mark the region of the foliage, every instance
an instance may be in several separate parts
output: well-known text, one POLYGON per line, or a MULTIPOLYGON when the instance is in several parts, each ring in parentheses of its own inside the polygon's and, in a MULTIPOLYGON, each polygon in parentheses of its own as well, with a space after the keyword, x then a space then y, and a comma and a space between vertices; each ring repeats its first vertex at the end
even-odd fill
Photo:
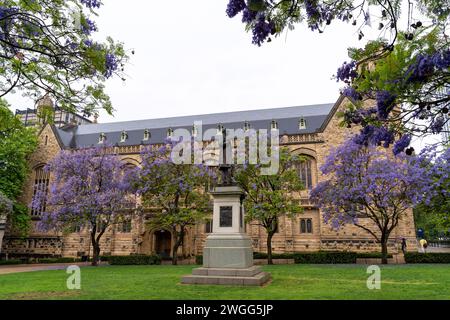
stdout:
POLYGON ((312 253, 296 254, 294 257, 296 264, 333 264, 352 263, 356 263, 357 254, 352 252, 331 252, 321 251, 323 252, 312 253))
MULTIPOLYGON (((374 252, 366 253, 362 253, 339 251, 319 251, 317 252, 305 252, 283 253, 273 253, 272 256, 273 259, 294 259, 296 264, 352 264, 356 263, 356 258, 382 258, 381 254, 374 252)), ((268 253, 254 252, 253 255, 253 259, 268 259, 268 253)), ((203 262, 203 256, 199 254, 196 258, 196 264, 200 266, 203 262)), ((392 257, 392 255, 388 255, 388 259, 392 257)))
POLYGON ((81 261, 81 260, 77 258, 65 257, 60 257, 58 258, 39 258, 35 261, 32 263, 49 264, 68 263, 82 262, 81 261))
POLYGON ((171 151, 178 141, 172 140, 159 147, 149 147, 141 153, 142 162, 141 167, 136 170, 133 182, 138 194, 142 196, 143 208, 151 210, 151 218, 149 222, 149 227, 169 230, 176 241, 173 245, 173 263, 177 264, 177 250, 183 243, 187 228, 205 220, 208 213, 209 195, 207 191, 207 184, 214 174, 203 165, 192 165, 188 163, 176 164, 171 158, 171 151))
POLYGON ((426 200, 433 189, 431 185, 427 168, 430 162, 427 156, 420 157, 401 155, 395 157, 371 145, 363 146, 354 142, 355 138, 351 138, 330 153, 321 169, 324 175, 330 175, 329 179, 319 183, 311 192, 311 200, 317 203, 323 212, 324 222, 330 224, 335 229, 350 223, 364 230, 374 237, 381 245, 384 263, 386 263, 387 243, 392 231, 396 228, 400 219, 414 206, 426 200), (361 222, 368 218, 372 226, 361 222))
POLYGON ((438 233, 450 233, 450 219, 449 215, 450 209, 450 148, 446 148, 441 154, 437 156, 430 170, 432 183, 435 188, 430 199, 418 206, 417 211, 422 213, 421 217, 430 225, 434 225, 438 233))
POLYGON ((448 216, 448 211, 445 212, 440 210, 436 212, 429 206, 421 202, 414 210, 414 218, 416 229, 421 229, 424 231, 424 235, 425 239, 437 239, 441 237, 449 237, 450 233, 449 228, 444 226, 446 225, 442 223, 444 216, 448 216))
POLYGON ((62 151, 44 168, 51 172, 54 178, 50 186, 48 195, 46 190, 39 190, 34 197, 31 206, 36 210, 46 208, 42 215, 39 227, 44 231, 52 229, 62 231, 69 227, 80 227, 88 226, 93 247, 93 265, 97 264, 100 252, 100 240, 107 228, 122 221, 124 217, 133 214, 135 205, 135 198, 130 193, 130 187, 128 181, 128 173, 117 155, 111 153, 111 147, 81 149, 76 151, 62 151))
POLYGON ((0 190, 0 222, 5 219, 6 219, 7 216, 12 213, 13 209, 13 204, 11 200, 9 200, 0 190))
POLYGON ((98 29, 94 21, 97 15, 96 11, 101 5, 101 1, 75 0, 1 0, 0 5, 0 97, 18 91, 35 100, 47 92, 53 96, 60 107, 73 112, 78 111, 88 116, 98 112, 99 107, 110 113, 113 111, 109 97, 104 92, 104 81, 114 75, 124 78, 123 68, 128 58, 123 46, 109 38, 104 42, 98 42, 93 39, 93 35, 98 29))
POLYGON ((446 263, 446 264, 450 263, 450 253, 427 253, 409 252, 405 254, 405 259, 406 263, 434 263, 432 264, 439 263, 446 263))
POLYGON ((303 187, 295 166, 296 162, 297 163, 303 160, 297 156, 291 154, 287 148, 282 148, 279 153, 279 170, 277 174, 273 175, 261 175, 261 165, 248 164, 241 167, 236 171, 235 180, 245 193, 245 199, 244 204, 247 222, 255 221, 265 228, 267 235, 267 244, 269 255, 269 263, 271 263, 271 241, 273 234, 277 231, 279 223, 279 217, 283 215, 293 217, 302 211, 299 200, 295 194, 303 187))
POLYGON ((37 139, 34 130, 29 128, 24 127, 20 120, 16 118, 9 109, 9 106, 5 100, 0 99, 0 193, 12 202, 13 208, 12 214, 8 216, 10 226, 19 233, 24 234, 28 231, 29 223, 28 209, 16 201, 20 195, 29 171, 27 158, 35 149, 37 145, 37 139))
POLYGON ((130 255, 128 256, 112 256, 108 257, 108 261, 110 265, 157 265, 161 264, 161 257, 157 255, 130 255))
POLYGON ((0 260, 0 265, 16 265, 24 263, 21 261, 23 260, 15 259, 11 259, 7 260, 0 260))
MULTIPOLYGON (((233 17, 242 11, 242 21, 253 34, 253 42, 259 46, 263 43, 271 41, 271 37, 281 35, 284 30, 292 30, 299 22, 305 22, 311 30, 321 33, 332 26, 333 21, 338 20, 349 23, 358 28, 355 33, 361 41, 365 36, 363 30, 367 28, 377 27, 380 32, 379 38, 368 41, 364 48, 349 48, 350 62, 346 62, 337 70, 336 79, 346 84, 341 93, 352 99, 357 108, 348 110, 344 116, 344 123, 349 126, 353 124, 363 125, 360 142, 382 144, 387 147, 400 137, 398 133, 423 136, 443 132, 445 123, 449 121, 448 113, 450 106, 450 55, 448 26, 450 19, 450 5, 449 1, 431 0, 380 0, 340 0, 336 1, 322 0, 246 0, 230 0, 226 12, 229 17, 233 17), (376 100, 376 107, 366 110, 362 102, 368 99, 376 100)), ((399 154, 409 145, 410 138, 405 138, 393 149, 399 154)))

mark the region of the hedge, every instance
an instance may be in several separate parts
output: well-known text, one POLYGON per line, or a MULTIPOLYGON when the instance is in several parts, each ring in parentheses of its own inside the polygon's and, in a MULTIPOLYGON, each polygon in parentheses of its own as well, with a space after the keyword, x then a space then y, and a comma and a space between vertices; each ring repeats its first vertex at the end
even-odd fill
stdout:
POLYGON ((110 256, 108 257, 108 261, 110 265, 157 265, 161 264, 161 257, 157 255, 130 255, 128 256, 110 256))
POLYGON ((405 254, 405 259, 406 263, 413 263, 411 264, 418 263, 450 263, 450 253, 425 253, 413 252, 409 252, 405 254))
POLYGON ((351 264, 356 263, 357 254, 353 252, 329 252, 321 251, 323 252, 305 253, 299 253, 293 254, 294 258, 296 264, 351 264))
MULTIPOLYGON (((294 259, 296 264, 352 264, 356 263, 357 258, 381 258, 381 253, 374 252, 372 253, 339 252, 327 251, 319 251, 317 252, 308 252, 286 253, 282 253, 280 254, 276 253, 272 254, 272 259, 294 259)), ((267 259, 267 253, 254 252, 253 257, 255 259, 267 259)), ((199 254, 196 258, 196 264, 201 265, 203 264, 203 257, 199 254)), ((392 258, 391 253, 387 258, 392 258)))
POLYGON ((81 259, 75 258, 66 257, 62 257, 60 258, 38 258, 36 262, 37 263, 47 264, 60 263, 66 263, 81 262, 81 259))
POLYGON ((23 262, 22 260, 16 259, 12 259, 8 260, 0 260, 0 265, 13 265, 22 264, 23 262))

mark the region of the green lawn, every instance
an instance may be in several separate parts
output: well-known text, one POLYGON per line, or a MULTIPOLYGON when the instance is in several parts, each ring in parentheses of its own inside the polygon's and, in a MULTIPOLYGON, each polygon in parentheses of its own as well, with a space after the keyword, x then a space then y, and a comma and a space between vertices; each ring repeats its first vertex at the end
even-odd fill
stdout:
POLYGON ((417 265, 383 266, 381 274, 382 279, 381 290, 368 290, 366 286, 367 275, 365 266, 355 265, 277 265, 263 267, 272 274, 273 281, 264 287, 235 287, 192 285, 180 285, 180 277, 191 272, 192 266, 108 266, 95 268, 89 267, 82 268, 82 290, 66 290, 67 274, 63 271, 45 271, 0 275, 0 299, 238 299, 402 299, 450 299, 450 265, 417 265))

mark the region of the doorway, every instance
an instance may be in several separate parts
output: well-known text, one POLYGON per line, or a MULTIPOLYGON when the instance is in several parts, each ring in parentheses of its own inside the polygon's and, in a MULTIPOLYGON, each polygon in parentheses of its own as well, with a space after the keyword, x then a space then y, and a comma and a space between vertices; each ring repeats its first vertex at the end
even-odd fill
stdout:
POLYGON ((170 232, 165 230, 159 230, 154 232, 155 240, 155 252, 163 258, 170 258, 171 250, 171 243, 172 237, 170 232))

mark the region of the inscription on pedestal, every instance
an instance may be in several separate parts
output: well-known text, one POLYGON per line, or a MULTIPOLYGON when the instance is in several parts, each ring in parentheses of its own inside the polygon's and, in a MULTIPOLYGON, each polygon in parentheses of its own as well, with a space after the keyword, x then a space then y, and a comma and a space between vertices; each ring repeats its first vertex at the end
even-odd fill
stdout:
POLYGON ((232 227, 232 206, 221 206, 220 209, 220 227, 232 227))

